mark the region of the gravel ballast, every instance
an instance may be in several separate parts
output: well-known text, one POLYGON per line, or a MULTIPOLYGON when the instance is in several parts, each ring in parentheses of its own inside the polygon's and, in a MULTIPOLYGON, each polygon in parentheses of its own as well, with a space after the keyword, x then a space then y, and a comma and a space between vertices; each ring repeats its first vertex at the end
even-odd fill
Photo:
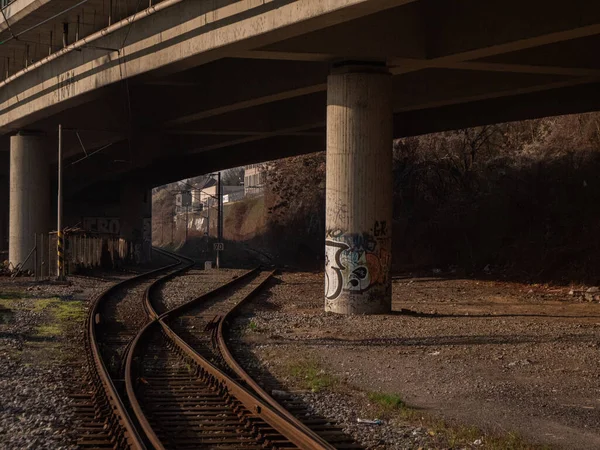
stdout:
POLYGON ((82 341, 83 322, 89 299, 93 298, 116 280, 72 276, 69 285, 36 284, 27 278, 12 279, 0 277, 0 383, 0 448, 13 449, 67 449, 74 448, 76 420, 69 395, 84 369, 85 363, 82 341))
POLYGON ((248 271, 244 269, 233 269, 205 270, 191 269, 185 273, 170 280, 162 284, 158 291, 158 295, 167 310, 175 308, 215 289, 248 271))
MULTIPOLYGON (((393 314, 377 316, 345 316, 323 313, 323 276, 315 273, 284 273, 270 289, 246 307, 235 325, 247 350, 266 372, 273 374, 289 389, 299 388, 289 372, 289 362, 300 359, 317 360, 322 369, 348 387, 347 391, 310 393, 307 398, 321 414, 341 421, 364 445, 386 448, 412 448, 414 436, 433 431, 411 421, 369 427, 355 423, 358 417, 372 419, 373 404, 366 395, 371 392, 399 395, 407 404, 431 417, 444 419, 459 426, 476 426, 485 435, 503 437, 516 433, 528 441, 558 448, 600 448, 600 423, 597 381, 600 376, 600 368, 597 363, 600 344, 600 305, 569 294, 571 288, 523 284, 489 280, 464 280, 405 276, 394 279, 393 314), (386 443, 376 444, 377 436, 386 443)), ((471 445, 485 447, 485 439, 476 438, 471 445)))

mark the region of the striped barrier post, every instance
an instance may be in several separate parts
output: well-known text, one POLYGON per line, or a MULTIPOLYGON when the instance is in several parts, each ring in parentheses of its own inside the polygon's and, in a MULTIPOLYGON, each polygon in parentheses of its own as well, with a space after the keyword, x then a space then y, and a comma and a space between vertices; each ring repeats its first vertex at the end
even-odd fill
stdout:
POLYGON ((64 241, 63 234, 60 229, 57 234, 57 279, 61 281, 64 280, 64 241))

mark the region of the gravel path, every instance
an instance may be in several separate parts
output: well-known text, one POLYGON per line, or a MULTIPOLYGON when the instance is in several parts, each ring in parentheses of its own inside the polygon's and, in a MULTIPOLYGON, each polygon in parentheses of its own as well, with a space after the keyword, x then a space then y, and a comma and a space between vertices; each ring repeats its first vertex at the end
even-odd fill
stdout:
POLYGON ((381 316, 341 316, 323 313, 322 274, 287 273, 263 295, 250 304, 236 325, 248 349, 267 371, 277 376, 290 389, 296 383, 289 375, 289 362, 302 358, 317 359, 326 372, 350 387, 349 392, 307 394, 315 408, 324 415, 338 420, 366 446, 388 448, 413 448, 416 436, 426 446, 428 430, 405 422, 369 427, 355 423, 358 417, 372 418, 372 405, 365 392, 379 392, 400 395, 404 401, 434 417, 442 417, 455 423, 478 427, 491 435, 507 436, 514 431, 528 440, 558 448, 581 449, 600 448, 600 402, 597 385, 600 369, 597 362, 600 345, 600 305, 569 294, 569 288, 492 281, 402 277, 394 281, 394 314, 381 316), (255 332, 247 330, 252 320, 255 332), (376 443, 378 437, 386 443, 376 443))
POLYGON ((203 270, 193 269, 182 275, 168 281, 159 288, 158 297, 168 309, 172 309, 217 288, 226 282, 248 271, 244 269, 235 269, 203 270))
POLYGON ((344 426, 344 432, 352 436, 355 440, 368 449, 384 449, 403 450, 425 448, 433 448, 434 444, 426 428, 399 421, 385 420, 379 425, 362 424, 358 423, 358 419, 373 419, 365 409, 366 398, 354 392, 350 394, 324 391, 318 393, 306 392, 300 397, 320 415, 328 418, 344 426))

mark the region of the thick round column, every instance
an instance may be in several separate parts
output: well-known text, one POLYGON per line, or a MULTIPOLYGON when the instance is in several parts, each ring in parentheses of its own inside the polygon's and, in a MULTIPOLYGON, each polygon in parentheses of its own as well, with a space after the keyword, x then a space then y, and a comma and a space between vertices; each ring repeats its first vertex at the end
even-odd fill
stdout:
MULTIPOLYGON (((48 157, 50 149, 44 136, 20 134, 10 138, 10 167, 9 246, 9 260, 14 266, 23 263, 35 245, 35 234, 48 233, 50 229, 50 187, 48 157)), ((34 258, 32 256, 23 267, 27 269, 33 269, 34 258)))
POLYGON ((328 79, 327 112, 327 166, 326 199, 325 286, 325 310, 343 314, 371 314, 386 313, 391 310, 391 282, 390 278, 392 205, 392 97, 391 76, 384 67, 370 66, 345 66, 334 70, 328 79))
POLYGON ((121 211, 119 221, 121 238, 125 239, 130 245, 132 252, 129 256, 135 263, 148 262, 151 258, 151 192, 143 186, 133 182, 126 184, 122 190, 120 202, 120 209, 121 211))
MULTIPOLYGON (((9 198, 9 177, 0 175, 0 252, 6 251, 8 243, 8 228, 9 206, 10 202, 9 198)), ((5 258, 2 258, 0 261, 1 264, 5 258)))

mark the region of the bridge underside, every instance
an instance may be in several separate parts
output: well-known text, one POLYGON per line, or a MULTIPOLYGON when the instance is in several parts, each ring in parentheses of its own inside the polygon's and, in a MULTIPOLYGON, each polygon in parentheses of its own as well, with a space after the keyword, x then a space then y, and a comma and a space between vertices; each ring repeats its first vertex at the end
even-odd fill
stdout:
MULTIPOLYGON (((82 92, 3 124, 5 134, 24 129, 42 131, 55 136, 58 123, 71 130, 64 135, 68 161, 65 187, 69 196, 131 175, 153 186, 203 172, 290 155, 325 150, 327 78, 333 64, 342 61, 385 61, 392 75, 393 136, 398 137, 489 123, 598 109, 600 97, 600 63, 596 51, 600 46, 600 3, 576 0, 565 6, 561 1, 531 1, 425 0, 349 1, 351 5, 279 30, 265 32, 241 45, 222 45, 208 57, 200 53, 91 91, 82 92)), ((297 2, 289 1, 270 1, 271 9, 249 8, 239 21, 272 15, 297 2)), ((214 1, 211 7, 218 12, 232 6, 250 2, 214 1)), ((129 29, 128 40, 142 39, 142 22, 129 29)), ((126 64, 143 64, 142 58, 154 58, 152 53, 123 64, 124 73, 132 72, 126 64)), ((11 41, 0 48, 23 51, 23 43, 11 41)), ((218 27, 203 30, 205 40, 218 31, 218 27)), ((8 138, 6 134, 1 145, 8 151, 8 138)))
MULTIPOLYGON (((583 0, 573 0, 566 5, 558 0, 502 1, 458 0, 275 0, 270 2, 218 0, 207 2, 165 0, 139 21, 113 26, 112 31, 83 45, 74 43, 38 66, 13 75, 0 88, 0 149, 9 150, 9 135, 22 132, 46 133, 52 171, 57 126, 63 124, 66 159, 65 192, 73 204, 97 197, 116 202, 123 196, 123 186, 133 184, 147 188, 201 173, 303 153, 328 150, 328 186, 337 193, 354 183, 369 187, 383 166, 363 158, 367 149, 383 162, 388 144, 377 138, 376 130, 387 139, 472 126, 553 115, 597 110, 600 103, 600 3, 583 0), (348 164, 348 159, 363 163, 365 170, 348 164)), ((336 250, 358 237, 376 231, 377 275, 382 293, 387 289, 383 256, 391 241, 383 238, 392 211, 383 206, 354 221, 348 217, 344 240, 331 240, 336 250)), ((0 53, 23 53, 22 42, 14 40, 0 46, 0 53)), ((346 197, 327 198, 328 227, 338 220, 329 217, 331 201, 355 201, 349 190, 346 197)), ((78 13, 75 9, 60 19, 71 22, 78 13)), ((363 192, 379 195, 371 186, 363 192)))

